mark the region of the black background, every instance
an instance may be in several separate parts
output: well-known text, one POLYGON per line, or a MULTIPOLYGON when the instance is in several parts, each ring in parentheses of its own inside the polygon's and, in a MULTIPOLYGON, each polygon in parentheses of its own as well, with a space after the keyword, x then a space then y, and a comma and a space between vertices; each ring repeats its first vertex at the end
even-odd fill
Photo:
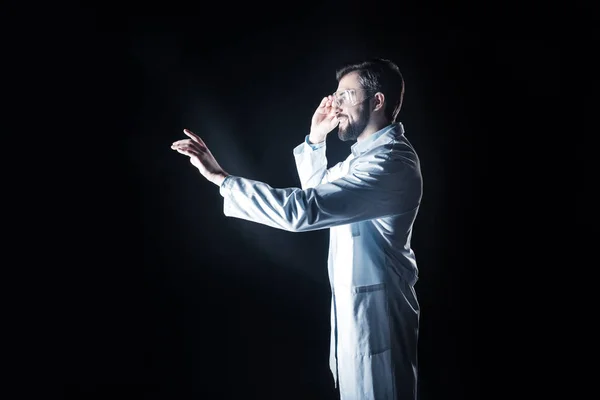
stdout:
MULTIPOLYGON (((565 39, 555 25, 563 10, 528 6, 500 6, 369 4, 172 4, 123 7, 100 6, 56 8, 54 24, 39 13, 29 21, 36 33, 22 29, 20 39, 37 44, 33 47, 13 45, 22 59, 27 84, 42 76, 36 90, 45 101, 37 106, 38 142, 56 150, 41 170, 34 162, 26 172, 44 177, 34 191, 52 209, 37 223, 39 242, 26 256, 44 259, 45 272, 34 281, 48 294, 34 304, 43 329, 29 332, 37 350, 34 370, 52 381, 45 394, 74 399, 335 399, 328 365, 330 295, 326 267, 328 232, 290 233, 224 217, 218 188, 202 178, 186 159, 169 148, 186 127, 201 136, 228 173, 266 182, 276 187, 299 186, 291 151, 308 133, 311 116, 320 99, 336 89, 335 69, 347 62, 380 56, 396 61, 404 75, 407 90, 400 118, 421 159, 425 193, 412 240, 421 274, 416 287, 421 306, 420 357, 420 399, 483 399, 514 388, 518 367, 509 373, 499 360, 515 352, 512 331, 516 324, 505 307, 519 302, 509 295, 523 288, 506 272, 519 268, 509 254, 512 240, 527 239, 529 231, 514 228, 531 220, 514 213, 528 198, 513 195, 524 183, 521 171, 536 164, 534 154, 516 164, 507 162, 556 127, 545 117, 561 83, 561 47, 565 39)), ((350 144, 328 137, 328 160, 332 164, 346 157, 350 144)))

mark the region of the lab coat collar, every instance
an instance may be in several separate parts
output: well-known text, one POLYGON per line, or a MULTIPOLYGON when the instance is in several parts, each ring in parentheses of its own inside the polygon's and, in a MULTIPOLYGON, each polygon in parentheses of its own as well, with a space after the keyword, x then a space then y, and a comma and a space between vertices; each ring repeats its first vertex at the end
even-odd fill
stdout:
POLYGON ((351 152, 355 157, 359 156, 371 148, 380 137, 387 134, 398 135, 404 135, 404 130, 403 126, 400 122, 396 122, 389 125, 376 132, 364 140, 354 143, 351 147, 351 152))

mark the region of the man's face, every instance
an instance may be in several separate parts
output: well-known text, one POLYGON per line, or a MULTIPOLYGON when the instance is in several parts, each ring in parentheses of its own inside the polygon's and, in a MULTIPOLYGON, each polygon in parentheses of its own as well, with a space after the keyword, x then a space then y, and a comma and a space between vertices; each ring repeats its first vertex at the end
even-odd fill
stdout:
POLYGON ((337 116, 339 120, 338 131, 338 137, 343 141, 352 141, 357 139, 359 135, 363 132, 371 117, 370 106, 367 96, 367 92, 359 85, 358 73, 354 72, 344 76, 339 82, 336 94, 342 103, 337 110, 337 116), (344 91, 354 89, 353 96, 348 96, 344 91))

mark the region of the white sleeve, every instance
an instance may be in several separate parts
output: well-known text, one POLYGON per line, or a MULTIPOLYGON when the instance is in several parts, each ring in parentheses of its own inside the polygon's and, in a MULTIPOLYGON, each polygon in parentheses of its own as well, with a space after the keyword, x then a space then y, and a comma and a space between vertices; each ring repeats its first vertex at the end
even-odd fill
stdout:
POLYGON ((224 214, 229 217, 239 218, 292 232, 308 231, 327 228, 385 216, 402 214, 411 211, 419 205, 422 187, 420 169, 404 161, 399 157, 376 157, 354 164, 348 174, 330 182, 313 185, 325 172, 321 156, 316 150, 307 154, 300 153, 300 161, 304 163, 303 188, 290 188, 276 189, 265 183, 235 176, 228 178, 219 189, 224 199, 224 214))
POLYGON ((307 135, 304 142, 294 148, 293 153, 302 189, 305 189, 314 187, 321 183, 327 169, 326 146, 325 141, 318 144, 310 144, 307 135))

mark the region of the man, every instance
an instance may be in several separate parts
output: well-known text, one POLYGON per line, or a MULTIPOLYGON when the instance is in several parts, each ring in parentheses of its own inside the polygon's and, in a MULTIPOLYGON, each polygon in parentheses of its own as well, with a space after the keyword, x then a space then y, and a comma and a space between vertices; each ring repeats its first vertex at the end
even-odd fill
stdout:
POLYGON ((404 400, 417 400, 417 345, 419 321, 419 306, 414 288, 418 272, 414 253, 411 248, 412 227, 417 215, 422 195, 422 179, 418 156, 405 136, 402 124, 396 121, 404 96, 404 82, 398 67, 389 60, 375 59, 343 67, 337 73, 338 88, 334 94, 323 98, 312 118, 310 133, 293 151, 302 188, 273 188, 264 183, 228 174, 218 163, 202 140, 190 131, 183 130, 189 138, 173 143, 172 148, 187 156, 205 178, 219 186, 224 200, 224 214, 289 231, 298 232, 329 228, 330 238, 328 269, 332 293, 330 366, 341 400, 395 399, 404 400), (355 141, 346 160, 327 170, 326 136, 337 127, 340 140, 355 141))

